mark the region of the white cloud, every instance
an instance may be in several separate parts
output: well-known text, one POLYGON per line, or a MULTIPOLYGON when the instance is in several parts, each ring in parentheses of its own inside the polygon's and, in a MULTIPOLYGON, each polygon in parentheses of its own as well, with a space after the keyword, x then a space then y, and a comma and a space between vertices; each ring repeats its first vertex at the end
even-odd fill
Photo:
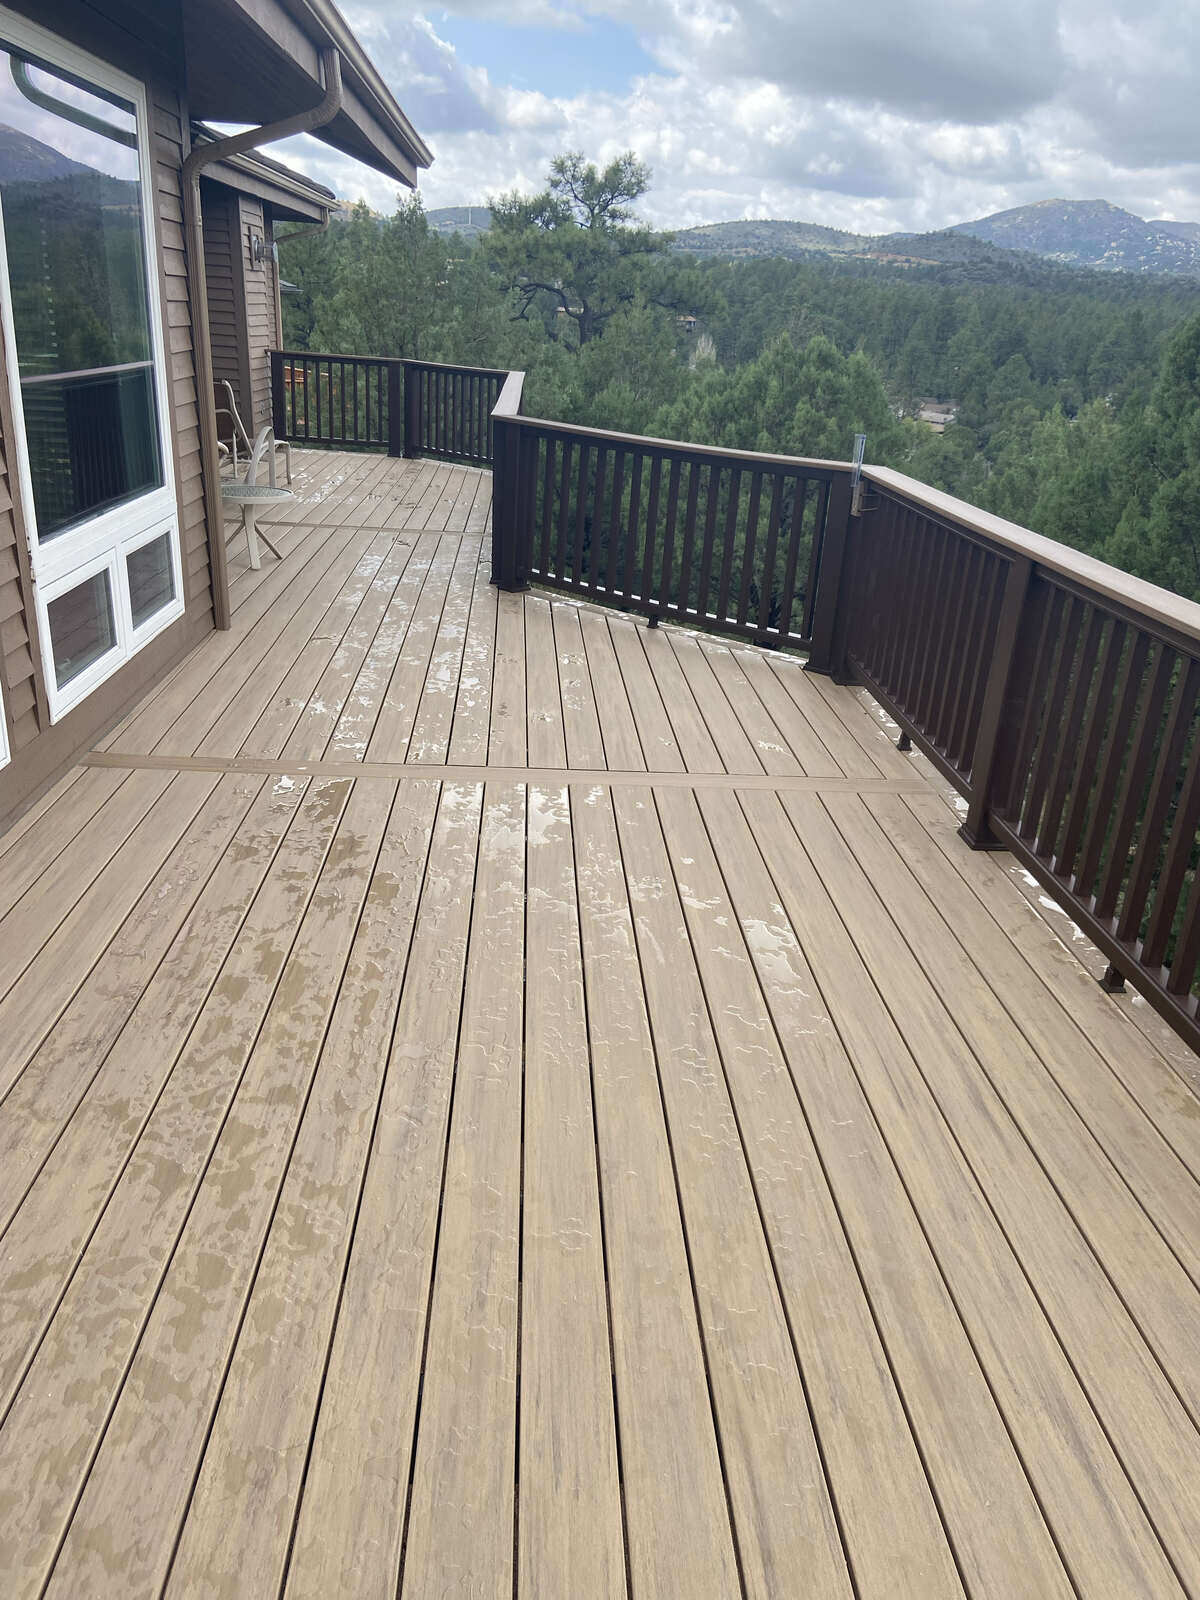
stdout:
MULTIPOLYGON (((656 224, 678 226, 730 217, 790 216, 865 231, 933 228, 1051 195, 1109 199, 1142 214, 1200 220, 1200 152, 1195 141, 1200 102, 1200 8, 1169 6, 1161 0, 962 0, 950 7, 898 7, 893 0, 862 0, 853 8, 790 0, 439 0, 454 15, 574 30, 589 13, 627 24, 658 67, 619 94, 578 92, 569 80, 532 90, 498 82, 487 61, 466 60, 438 36, 436 20, 399 19, 385 0, 360 0, 349 17, 437 158, 420 184, 428 206, 479 201, 490 193, 540 186, 553 155, 577 147, 599 161, 632 147, 655 171, 643 211, 656 224)), ((391 210, 395 186, 312 141, 293 141, 287 155, 343 194, 391 210)), ((591 49, 588 33, 579 33, 579 51, 591 49)))

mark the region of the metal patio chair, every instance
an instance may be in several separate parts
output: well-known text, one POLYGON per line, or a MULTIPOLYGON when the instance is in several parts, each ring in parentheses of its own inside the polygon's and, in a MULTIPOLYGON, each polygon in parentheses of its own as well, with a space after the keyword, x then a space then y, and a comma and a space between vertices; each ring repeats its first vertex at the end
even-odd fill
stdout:
MULTIPOLYGON (((229 441, 219 440, 218 445, 222 468, 229 460, 235 479, 239 474, 239 444, 247 459, 252 452, 253 445, 238 408, 236 397, 231 382, 223 379, 217 386, 217 419, 227 418, 229 423, 229 441), (220 390, 224 392, 225 404, 220 404, 221 398, 220 390)), ((292 452, 289 442, 274 439, 273 452, 283 451, 286 481, 290 485, 292 481, 292 452)))

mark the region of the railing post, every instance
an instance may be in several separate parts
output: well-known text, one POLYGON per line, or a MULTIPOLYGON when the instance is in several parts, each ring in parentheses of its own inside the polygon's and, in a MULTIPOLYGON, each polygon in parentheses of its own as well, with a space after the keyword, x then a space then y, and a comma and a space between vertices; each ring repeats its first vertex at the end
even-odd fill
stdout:
POLYGON ((493 478, 492 583, 503 590, 519 591, 528 587, 527 562, 521 514, 521 428, 510 420, 493 417, 494 460, 493 478))
POLYGON ((272 426, 276 439, 284 440, 288 437, 283 376, 283 352, 278 350, 271 350, 269 354, 270 366, 270 380, 272 404, 272 426))
POLYGON ((406 458, 413 459, 419 457, 422 437, 421 398, 421 383, 418 369, 407 361, 403 363, 404 385, 404 438, 403 453, 406 458))
POLYGON ((404 368, 400 362, 391 359, 387 366, 387 452, 389 456, 399 457, 405 455, 404 422, 404 368))
POLYGON ((994 838, 988 826, 988 815, 995 789, 999 748, 1005 730, 1003 721, 1034 563, 1027 556, 1014 555, 1008 569, 970 769, 969 812, 958 830, 972 849, 1000 849, 1004 846, 994 838))
POLYGON ((812 638, 806 670, 842 678, 845 670, 845 642, 848 599, 845 580, 848 575, 846 559, 848 541, 851 536, 851 480, 848 470, 833 480, 830 487, 813 613, 812 638))

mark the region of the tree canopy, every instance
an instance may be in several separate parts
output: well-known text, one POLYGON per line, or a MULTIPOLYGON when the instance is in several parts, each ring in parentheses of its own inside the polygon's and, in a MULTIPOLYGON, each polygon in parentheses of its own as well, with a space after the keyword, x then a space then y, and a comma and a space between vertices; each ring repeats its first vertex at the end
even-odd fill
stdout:
POLYGON ((492 230, 480 244, 434 232, 415 196, 385 219, 360 208, 323 234, 281 243, 283 270, 300 291, 284 301, 286 339, 293 346, 526 369, 526 409, 533 414, 605 428, 752 449, 847 459, 857 431, 868 433, 867 457, 1200 599, 1200 282, 1066 269, 996 282, 956 267, 902 268, 841 258, 714 260, 697 263, 635 218, 650 172, 629 152, 602 169, 571 152, 554 161, 543 193, 496 200, 492 230), (955 419, 941 436, 913 420, 919 400, 954 402, 955 419))
POLYGON ((515 296, 518 319, 540 316, 550 337, 562 340, 567 329, 580 347, 601 335, 618 312, 667 288, 665 275, 652 272, 671 243, 671 236, 636 223, 633 206, 649 187, 651 170, 627 151, 600 170, 577 152, 569 152, 553 160, 546 189, 528 198, 515 191, 489 201, 493 220, 484 249, 494 271, 515 296))

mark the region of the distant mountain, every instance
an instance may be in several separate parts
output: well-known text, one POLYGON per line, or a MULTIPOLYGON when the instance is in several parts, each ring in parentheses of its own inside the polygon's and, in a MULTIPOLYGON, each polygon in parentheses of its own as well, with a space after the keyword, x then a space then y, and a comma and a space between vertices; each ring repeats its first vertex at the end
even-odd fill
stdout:
POLYGON ((1182 222, 1163 219, 1151 220, 1147 225, 1157 231, 1167 233, 1177 238, 1200 243, 1200 223, 1192 222, 1182 222))
POLYGON ((738 220, 699 226, 676 232, 676 248, 698 256, 777 256, 795 259, 812 253, 833 254, 856 253, 867 242, 863 236, 811 223, 777 220, 738 220))
POLYGON ((427 222, 433 231, 440 234, 458 234, 468 238, 474 238, 490 229, 491 213, 485 205, 436 208, 426 213, 427 222))
POLYGON ((1166 221, 1148 222, 1106 202, 1048 201, 995 214, 938 232, 919 234, 862 235, 802 222, 778 220, 738 220, 685 229, 676 233, 675 247, 701 257, 779 257, 801 259, 818 255, 906 268, 953 268, 960 274, 1004 278, 1045 271, 1049 262, 1062 267, 1200 276, 1200 223, 1166 221))
POLYGON ((1023 250, 1070 265, 1109 270, 1200 275, 1200 225, 1150 222, 1103 200, 1085 201, 1050 199, 957 225, 955 230, 1004 248, 1023 250))
POLYGON ((1044 273, 1044 263, 950 230, 925 234, 862 235, 803 222, 766 220, 739 220, 684 229, 675 234, 675 248, 703 258, 779 257, 796 260, 823 256, 896 268, 953 268, 977 276, 1002 278, 1027 274, 1030 267, 1044 273))
POLYGON ((94 170, 63 155, 52 147, 8 125, 0 123, 0 183, 37 181, 82 175, 92 175, 94 170))
MULTIPOLYGON (((702 258, 835 258, 901 269, 940 268, 957 278, 1030 281, 1057 267, 1141 273, 1163 273, 1200 278, 1200 222, 1147 221, 1107 202, 1051 199, 929 233, 864 235, 798 220, 731 220, 676 231, 674 248, 702 258)), ((492 220, 486 205, 437 208, 426 213, 432 231, 475 238, 486 232, 492 220)))

